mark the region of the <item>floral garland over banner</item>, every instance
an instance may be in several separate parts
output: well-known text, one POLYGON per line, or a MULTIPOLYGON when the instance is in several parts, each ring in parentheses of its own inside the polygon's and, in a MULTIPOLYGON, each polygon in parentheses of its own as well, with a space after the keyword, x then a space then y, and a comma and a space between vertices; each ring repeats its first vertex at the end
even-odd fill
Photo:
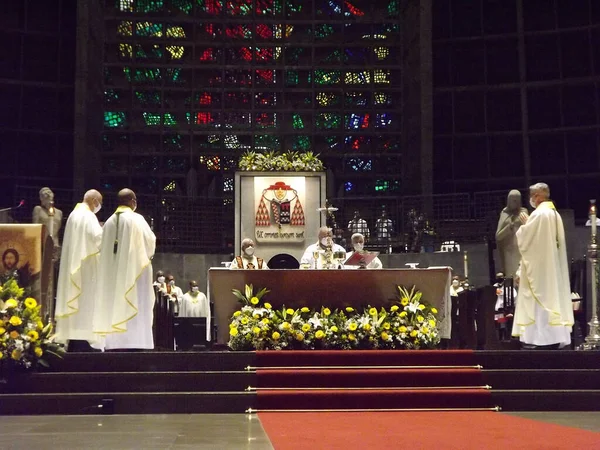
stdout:
POLYGON ((52 324, 45 324, 41 316, 41 307, 33 297, 24 298, 24 289, 20 288, 15 280, 10 279, 0 289, 0 367, 3 371, 35 369, 38 365, 49 367, 48 356, 61 358, 64 353, 63 347, 53 341, 52 330, 52 324))
POLYGON ((276 310, 267 302, 263 302, 263 296, 269 292, 264 288, 254 294, 252 285, 245 286, 245 292, 232 290, 243 306, 231 317, 229 347, 233 350, 329 349, 424 349, 436 347, 440 341, 435 308, 421 300, 422 294, 413 287, 410 291, 398 285, 398 299, 385 308, 368 307, 358 310, 348 306, 344 310, 333 309, 323 306, 319 309, 304 307, 297 309, 283 307, 276 310))
POLYGON ((323 164, 319 157, 312 152, 302 152, 302 153, 290 151, 284 153, 280 153, 275 151, 269 151, 262 153, 252 151, 248 151, 241 156, 238 164, 239 170, 250 171, 321 171, 325 170, 323 164))

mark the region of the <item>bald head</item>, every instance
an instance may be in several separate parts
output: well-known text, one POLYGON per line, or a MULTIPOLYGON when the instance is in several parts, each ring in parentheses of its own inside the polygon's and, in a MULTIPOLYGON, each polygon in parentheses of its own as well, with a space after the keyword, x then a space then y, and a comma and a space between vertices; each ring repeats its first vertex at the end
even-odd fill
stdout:
POLYGON ((120 206, 128 206, 134 210, 137 206, 137 201, 135 193, 131 189, 125 188, 120 190, 117 197, 119 207, 120 206))
POLYGON ((87 191, 84 195, 83 199, 83 203, 85 203, 89 206, 90 210, 95 212, 99 211, 99 210, 102 205, 102 196, 99 191, 93 189, 87 191))

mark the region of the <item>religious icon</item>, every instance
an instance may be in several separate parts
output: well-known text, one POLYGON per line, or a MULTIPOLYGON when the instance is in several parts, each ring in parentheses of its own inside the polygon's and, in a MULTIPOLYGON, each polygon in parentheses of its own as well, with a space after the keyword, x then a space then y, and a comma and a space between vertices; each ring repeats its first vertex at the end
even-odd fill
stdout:
POLYGON ((290 186, 283 182, 278 181, 263 191, 256 214, 256 218, 255 223, 257 227, 267 227, 275 224, 279 229, 283 225, 300 226, 305 226, 305 218, 303 209, 297 191, 290 186), (294 205, 292 211, 292 202, 294 205))

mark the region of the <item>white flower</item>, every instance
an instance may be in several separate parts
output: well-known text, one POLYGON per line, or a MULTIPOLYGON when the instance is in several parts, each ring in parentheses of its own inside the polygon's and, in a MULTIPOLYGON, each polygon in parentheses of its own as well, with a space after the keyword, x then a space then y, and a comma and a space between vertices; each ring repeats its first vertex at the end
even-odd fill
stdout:
POLYGON ((418 310, 419 303, 411 303, 405 307, 405 309, 413 313, 416 313, 418 310))
POLYGON ((23 341, 24 340, 18 339, 16 340, 15 341, 15 345, 16 349, 22 351, 24 350, 23 341))
POLYGON ((361 327, 368 323, 370 323, 370 317, 368 316, 363 316, 359 318, 358 323, 361 327))
POLYGON ((291 320, 291 323, 294 324, 301 323, 303 322, 301 316, 299 315, 294 315, 291 320))
POLYGON ((313 325, 314 328, 322 327, 322 322, 320 318, 319 317, 318 313, 315 313, 313 317, 308 320, 309 323, 313 325))

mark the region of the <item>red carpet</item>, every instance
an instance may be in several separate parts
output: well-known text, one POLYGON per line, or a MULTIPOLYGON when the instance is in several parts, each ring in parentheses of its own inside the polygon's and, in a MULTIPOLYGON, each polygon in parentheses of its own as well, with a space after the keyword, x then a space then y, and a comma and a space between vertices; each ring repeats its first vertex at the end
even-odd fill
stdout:
POLYGON ((275 351, 257 352, 257 407, 259 411, 272 410, 389 409, 478 409, 492 407, 490 391, 484 388, 480 369, 474 367, 473 351, 371 351, 275 351))
POLYGON ((453 449, 462 450, 501 449, 561 449, 570 448, 585 449, 600 448, 600 433, 593 432, 490 412, 422 412, 408 413, 356 412, 284 413, 260 412, 259 418, 267 434, 276 450, 318 449, 399 449, 403 448, 418 449, 453 449))

